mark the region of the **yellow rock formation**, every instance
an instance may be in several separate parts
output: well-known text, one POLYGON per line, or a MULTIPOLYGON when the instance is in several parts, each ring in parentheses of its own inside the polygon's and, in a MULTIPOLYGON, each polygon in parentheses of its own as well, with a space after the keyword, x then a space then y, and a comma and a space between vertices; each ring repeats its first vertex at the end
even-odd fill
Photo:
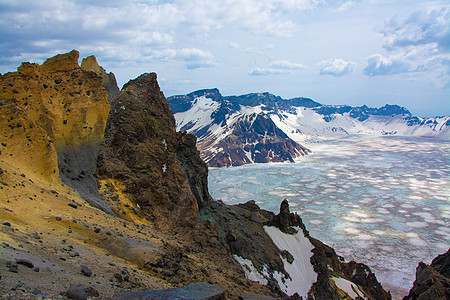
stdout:
POLYGON ((74 50, 69 53, 56 56, 47 60, 41 65, 26 63, 19 67, 17 72, 4 74, 1 79, 2 90, 0 94, 1 98, 15 99, 18 106, 25 110, 29 119, 44 130, 53 142, 57 150, 67 147, 71 147, 103 140, 103 135, 109 111, 108 95, 102 84, 102 79, 91 72, 83 71, 78 65, 78 52, 74 50))
POLYGON ((94 73, 82 70, 78 64, 79 53, 74 50, 69 53, 56 56, 45 61, 42 65, 27 63, 23 63, 16 72, 5 74, 0 77, 0 97, 1 101, 0 110, 0 128, 2 135, 2 142, 8 146, 2 146, 0 158, 3 163, 8 163, 23 168, 22 172, 28 172, 33 176, 41 176, 43 180, 55 181, 59 177, 56 152, 88 144, 97 143, 102 141, 109 110, 108 95, 102 84, 102 79, 94 73))

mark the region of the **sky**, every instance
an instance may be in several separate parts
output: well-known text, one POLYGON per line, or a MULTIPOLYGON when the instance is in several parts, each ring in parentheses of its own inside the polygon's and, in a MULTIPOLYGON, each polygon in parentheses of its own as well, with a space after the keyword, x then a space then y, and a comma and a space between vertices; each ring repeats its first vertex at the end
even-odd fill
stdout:
POLYGON ((75 49, 80 51, 80 59, 94 54, 100 65, 116 75, 119 87, 145 72, 156 72, 160 86, 166 97, 206 88, 218 88, 224 96, 258 92, 269 92, 287 99, 295 97, 308 97, 323 104, 380 107, 385 104, 396 104, 408 108, 413 114, 424 117, 450 115, 450 1, 394 0, 215 0, 168 1, 148 0, 77 0, 0 0, 0 73, 15 71, 22 61, 42 63, 46 58, 75 49))

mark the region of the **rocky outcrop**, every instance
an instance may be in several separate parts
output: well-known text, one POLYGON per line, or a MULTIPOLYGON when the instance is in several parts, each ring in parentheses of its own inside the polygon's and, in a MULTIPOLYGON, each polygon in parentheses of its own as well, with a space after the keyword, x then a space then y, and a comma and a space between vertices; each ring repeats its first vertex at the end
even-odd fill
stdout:
POLYGON ((409 295, 404 298, 404 300, 432 300, 430 299, 439 300, 450 299, 450 249, 444 254, 440 255, 434 259, 430 265, 420 262, 416 271, 416 279, 413 287, 410 291, 409 295))
POLYGON ((83 70, 90 71, 95 73, 102 78, 102 82, 104 87, 108 93, 108 99, 110 103, 114 97, 118 94, 120 90, 119 90, 115 76, 112 72, 108 73, 99 65, 94 55, 82 59, 81 67, 83 70))
POLYGON ((289 278, 289 273, 284 269, 282 258, 292 262, 293 256, 288 252, 278 248, 264 230, 264 226, 275 226, 283 232, 290 234, 297 234, 300 229, 314 247, 312 251, 311 264, 318 275, 317 280, 312 286, 308 297, 312 299, 341 299, 349 296, 345 292, 340 290, 333 282, 333 278, 342 278, 355 285, 369 299, 391 299, 390 294, 384 290, 374 275, 367 266, 355 262, 345 263, 343 259, 337 255, 333 249, 309 235, 299 215, 290 212, 288 201, 284 200, 281 204, 279 214, 263 210, 254 201, 232 206, 227 206, 220 202, 212 202, 209 207, 202 211, 201 219, 211 221, 217 228, 223 244, 230 248, 231 253, 252 262, 260 277, 267 280, 267 285, 276 296, 283 297, 281 289, 274 277, 276 273, 289 278))
POLYGON ((183 170, 187 176, 192 192, 197 200, 198 208, 202 209, 208 206, 213 201, 208 189, 208 167, 204 161, 200 157, 200 153, 196 147, 197 138, 191 134, 180 133, 178 139, 177 154, 182 166, 183 170))
MULTIPOLYGON (((54 146, 57 154, 59 175, 54 167, 32 171, 37 173, 48 174, 48 170, 54 170, 55 176, 59 176, 63 182, 78 192, 93 205, 111 213, 110 209, 101 201, 97 191, 97 185, 92 175, 95 169, 98 146, 102 141, 109 110, 108 95, 102 83, 102 78, 94 73, 83 70, 78 64, 79 52, 74 50, 69 53, 56 56, 48 59, 41 65, 33 63, 24 63, 19 67, 17 72, 4 74, 1 78, 3 88, 0 97, 4 99, 15 99, 8 102, 10 107, 15 106, 16 114, 20 112, 21 118, 27 118, 27 128, 22 127, 23 132, 31 126, 42 129, 48 137, 48 143, 54 146)), ((36 145, 37 140, 30 137, 22 140, 23 144, 36 145)), ((39 149, 30 149, 30 152, 39 153, 39 149)), ((18 142, 17 136, 13 139, 18 142)), ((27 132, 26 136, 31 136, 27 132)))
POLYGON ((111 111, 105 131, 105 141, 101 149, 96 176, 100 179, 115 179, 124 186, 123 192, 127 194, 141 208, 141 212, 160 229, 165 230, 176 228, 190 228, 198 219, 198 208, 196 199, 191 190, 187 177, 177 156, 179 137, 175 129, 175 122, 169 106, 157 83, 156 74, 147 73, 127 83, 111 104, 111 111))

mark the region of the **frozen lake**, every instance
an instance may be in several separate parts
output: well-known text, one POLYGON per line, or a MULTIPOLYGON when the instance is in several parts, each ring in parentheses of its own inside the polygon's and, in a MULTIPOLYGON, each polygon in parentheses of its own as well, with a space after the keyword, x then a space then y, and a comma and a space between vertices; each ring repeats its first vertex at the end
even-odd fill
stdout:
POLYGON ((395 300, 407 294, 415 279, 415 269, 420 261, 429 264, 434 257, 447 251, 450 246, 450 142, 427 138, 371 137, 354 137, 308 145, 313 154, 299 159, 297 163, 263 164, 209 170, 209 186, 212 196, 229 204, 234 204, 254 200, 264 209, 278 212, 280 203, 285 198, 290 201, 291 210, 300 214, 311 235, 331 246, 347 260, 354 260, 369 265, 385 288, 393 294, 395 300))

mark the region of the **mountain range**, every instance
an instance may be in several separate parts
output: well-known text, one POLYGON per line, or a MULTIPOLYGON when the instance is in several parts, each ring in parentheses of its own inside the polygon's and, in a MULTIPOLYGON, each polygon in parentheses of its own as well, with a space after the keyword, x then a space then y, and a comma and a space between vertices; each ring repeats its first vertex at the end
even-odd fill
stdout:
POLYGON ((450 116, 424 118, 412 115, 406 108, 395 105, 388 105, 378 108, 365 106, 354 107, 346 105, 323 105, 311 99, 302 97, 287 99, 268 93, 254 93, 237 96, 222 96, 218 89, 203 89, 188 94, 168 97, 168 101, 176 120, 177 130, 189 132, 197 136, 202 158, 212 167, 232 166, 255 163, 293 161, 297 157, 308 154, 310 150, 301 144, 309 144, 335 138, 341 138, 353 135, 435 136, 444 139, 450 139, 450 116))

